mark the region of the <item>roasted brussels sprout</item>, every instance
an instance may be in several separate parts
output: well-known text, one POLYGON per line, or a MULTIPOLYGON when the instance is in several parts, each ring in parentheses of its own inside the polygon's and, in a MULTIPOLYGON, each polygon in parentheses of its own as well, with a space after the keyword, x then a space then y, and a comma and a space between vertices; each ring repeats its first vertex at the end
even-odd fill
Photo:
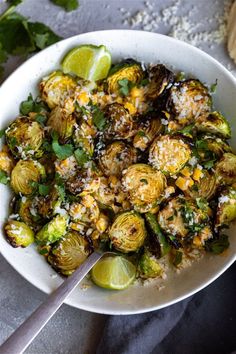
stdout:
POLYGON ((192 237, 198 235, 205 226, 208 221, 209 223, 209 218, 206 210, 198 208, 194 201, 183 197, 177 197, 170 200, 163 209, 160 210, 158 214, 158 222, 160 226, 167 234, 172 235, 184 240, 185 238, 192 237))
POLYGON ((0 170, 6 172, 8 176, 11 172, 15 164, 15 162, 11 154, 7 151, 0 151, 0 170))
POLYGON ((157 260, 156 257, 146 250, 141 257, 139 261, 138 268, 138 272, 140 277, 144 279, 153 278, 155 278, 161 275, 163 271, 163 270, 157 260))
POLYGON ((7 129, 5 134, 6 136, 7 143, 12 152, 16 157, 24 159, 28 157, 35 157, 37 158, 41 156, 43 152, 41 148, 43 142, 44 134, 44 130, 38 122, 32 120, 27 117, 20 117, 13 121, 7 129))
POLYGON ((236 155, 235 155, 231 153, 226 153, 222 156, 221 160, 216 163, 215 168, 217 178, 219 183, 230 185, 236 182, 236 155))
POLYGON ((108 181, 108 179, 104 177, 101 177, 100 179, 100 183, 99 187, 95 193, 94 194, 95 199, 102 205, 110 207, 114 204, 115 199, 115 195, 113 190, 110 187, 108 181))
POLYGON ((60 210, 61 205, 62 201, 58 190, 57 185, 52 185, 48 194, 49 195, 43 196, 38 196, 36 201, 36 205, 38 212, 39 215, 46 219, 50 218, 55 215, 56 215, 58 210, 60 210))
POLYGON ((33 228, 36 226, 36 221, 38 221, 38 218, 40 219, 37 214, 37 211, 34 206, 34 200, 30 198, 26 197, 22 197, 19 202, 19 215, 21 219, 22 220, 29 226, 33 228))
POLYGON ((100 211, 96 200, 90 195, 85 195, 87 196, 82 197, 80 202, 75 202, 70 205, 70 208, 69 213, 73 221, 81 221, 81 222, 90 224, 91 222, 95 222, 98 220, 100 211))
POLYGON ((198 131, 201 132, 207 133, 219 136, 225 139, 229 139, 231 136, 231 132, 229 124, 225 118, 221 113, 215 111, 208 114, 204 114, 197 118, 196 123, 195 125, 198 131))
POLYGON ((113 175, 120 176, 123 170, 129 166, 137 161, 137 156, 136 149, 128 145, 121 141, 115 141, 106 147, 102 152, 99 159, 99 166, 103 173, 108 176, 113 175))
POLYGON ((170 90, 170 95, 168 101, 168 107, 171 118, 177 121, 181 126, 185 126, 190 124, 195 121, 196 118, 210 111, 212 103, 212 101, 207 88, 198 80, 191 79, 180 82, 178 86, 172 86, 170 90))
MULTIPOLYGON (((74 78, 68 75, 66 75, 59 71, 55 71, 43 80, 40 84, 40 90, 42 99, 46 102, 50 109, 52 109, 57 106, 66 107, 66 100, 69 99, 76 87, 76 82, 74 78)), ((67 107, 68 113, 73 113, 73 104, 69 111, 67 107)))
POLYGON ((139 84, 139 83, 142 79, 144 75, 141 65, 139 63, 132 59, 127 59, 112 67, 111 69, 107 79, 108 91, 111 94, 119 94, 120 84, 119 86, 119 81, 125 79, 129 82, 133 84, 139 84))
POLYGON ((95 193, 99 188, 100 184, 100 178, 92 175, 89 176, 86 170, 80 170, 74 175, 73 175, 66 180, 65 185, 68 190, 74 195, 78 195, 83 196, 83 195, 95 193))
POLYGON ((36 188, 35 184, 40 181, 41 177, 45 177, 45 172, 44 168, 39 162, 31 160, 19 160, 16 165, 13 169, 11 175, 11 186, 15 192, 16 193, 21 193, 24 195, 28 195, 32 193, 36 188))
POLYGON ((143 244, 146 237, 146 231, 144 221, 142 217, 138 213, 133 211, 128 211, 130 212, 125 212, 117 216, 117 217, 111 226, 109 232, 109 236, 113 246, 116 250, 124 253, 133 252, 137 251, 143 244))
POLYGON ((217 137, 212 138, 214 137, 204 136, 206 137, 202 137, 200 141, 199 147, 197 147, 198 152, 203 160, 209 155, 209 150, 211 153, 211 158, 212 156, 212 152, 215 156, 220 157, 225 153, 223 152, 232 152, 232 150, 230 146, 224 141, 221 138, 217 137))
POLYGON ((89 255, 91 251, 88 241, 76 231, 68 231, 65 235, 51 250, 48 257, 48 262, 60 273, 67 276, 72 274, 85 260, 89 255))
POLYGON ((75 130, 74 129, 73 138, 74 144, 78 147, 82 147, 85 152, 90 156, 92 156, 94 152, 94 143, 93 138, 96 134, 94 127, 91 127, 88 123, 84 122, 81 122, 75 130))
POLYGON ((173 175, 179 172, 183 167, 187 163, 191 156, 191 149, 181 138, 168 136, 169 135, 164 135, 155 139, 150 148, 149 155, 149 162, 156 168, 164 173, 169 175, 173 175))
POLYGON ((231 221, 235 220, 236 218, 236 191, 235 189, 231 187, 226 187, 221 193, 218 199, 217 213, 216 216, 216 228, 221 227, 227 227, 231 221))
POLYGON ((216 192, 217 187, 216 178, 214 174, 205 170, 201 170, 202 175, 199 180, 195 180, 193 185, 185 190, 184 193, 188 196, 192 198, 192 199, 201 198, 208 200, 212 199, 214 196, 216 192))
POLYGON ((160 119, 156 118, 154 118, 148 119, 148 116, 145 116, 139 127, 138 131, 134 137, 133 142, 134 148, 138 148, 142 151, 143 151, 151 144, 155 137, 159 135, 161 132, 163 128, 162 124, 160 119))
POLYGON ((10 220, 6 223, 5 228, 5 232, 7 241, 14 247, 26 247, 33 243, 34 241, 34 234, 30 227, 28 226, 23 222, 21 222, 13 220, 10 220))
POLYGON ((47 122, 47 126, 51 128, 51 130, 57 132, 60 138, 64 141, 70 137, 72 135, 74 127, 76 121, 73 115, 72 114, 68 114, 66 110, 65 109, 58 106, 51 111, 49 118, 47 122))
POLYGON ((174 78, 173 73, 169 70, 162 64, 157 64, 150 69, 149 74, 149 82, 146 88, 147 90, 146 95, 147 99, 151 100, 155 100, 160 95, 161 95, 168 86, 168 85, 172 83, 174 78))
POLYGON ((65 214, 65 216, 61 215, 57 215, 51 220, 41 228, 41 229, 35 236, 36 242, 40 245, 44 245, 51 244, 55 242, 61 238, 66 232, 68 218, 65 214))
POLYGON ((150 211, 157 206, 159 201, 161 201, 162 195, 166 186, 166 178, 161 172, 156 170, 150 166, 146 164, 134 164, 129 167, 123 174, 122 183, 125 189, 128 193, 131 203, 136 211, 143 213, 150 211))
POLYGON ((118 103, 112 103, 114 104, 107 105, 105 109, 105 116, 108 122, 107 126, 105 130, 105 138, 108 139, 128 139, 132 137, 136 132, 137 128, 137 126, 136 122, 129 113, 128 110, 124 108, 124 106, 118 103))

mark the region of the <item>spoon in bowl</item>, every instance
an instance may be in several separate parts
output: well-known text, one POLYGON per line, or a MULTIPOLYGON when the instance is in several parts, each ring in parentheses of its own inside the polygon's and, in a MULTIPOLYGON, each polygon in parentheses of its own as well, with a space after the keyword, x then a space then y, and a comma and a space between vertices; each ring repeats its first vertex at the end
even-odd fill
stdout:
POLYGON ((0 354, 19 354, 24 352, 24 351, 38 334, 64 302, 67 297, 81 281, 97 262, 105 255, 114 254, 111 252, 101 252, 95 251, 84 261, 79 268, 56 289, 32 314, 2 345, 0 348, 0 354))

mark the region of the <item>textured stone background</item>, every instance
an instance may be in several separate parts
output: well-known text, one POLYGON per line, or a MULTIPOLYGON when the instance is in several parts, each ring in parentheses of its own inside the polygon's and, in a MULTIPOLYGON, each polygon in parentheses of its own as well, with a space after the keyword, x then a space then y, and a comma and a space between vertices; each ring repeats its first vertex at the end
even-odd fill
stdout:
MULTIPOLYGON (((119 9, 124 8, 126 12, 130 11, 132 15, 138 10, 145 8, 144 2, 139 0, 80 0, 80 8, 76 11, 67 13, 52 4, 47 0, 24 0, 23 4, 19 6, 18 11, 36 21, 42 21, 48 25, 61 36, 66 37, 81 33, 95 30, 121 28, 132 28, 129 24, 123 24, 124 16, 119 9)), ((101 335, 106 316, 97 315, 63 305, 57 313, 35 340, 26 352, 31 354, 58 353, 93 353, 101 335)), ((27 282, 0 256, 0 344, 4 341, 32 312, 47 296, 27 282)), ((197 27, 197 31, 205 31, 215 30, 218 26, 218 15, 224 13, 224 2, 213 0, 200 0, 196 2, 192 0, 180 0, 177 16, 186 15, 191 21, 192 27, 197 27)), ((199 41, 197 45, 220 61, 234 73, 236 67, 227 55, 224 43, 214 43, 199 41)), ((154 4, 153 12, 160 13, 157 17, 158 26, 155 30, 160 33, 169 34, 172 26, 164 23, 160 19, 162 9, 174 3, 174 0, 156 0, 149 2, 154 4)), ((14 58, 7 62, 5 76, 9 75, 23 60, 19 58, 14 58)), ((0 12, 4 9, 5 3, 0 0, 0 12)), ((133 28, 140 28, 139 25, 133 28)))

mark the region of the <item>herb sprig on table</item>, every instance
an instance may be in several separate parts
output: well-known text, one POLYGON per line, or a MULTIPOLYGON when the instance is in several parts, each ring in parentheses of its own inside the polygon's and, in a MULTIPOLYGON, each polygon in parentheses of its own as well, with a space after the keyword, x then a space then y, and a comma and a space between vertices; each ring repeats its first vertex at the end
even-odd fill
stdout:
MULTIPOLYGON (((61 37, 54 33, 49 27, 42 23, 38 22, 31 22, 25 17, 15 11, 15 8, 24 0, 8 0, 9 7, 0 15, 0 77, 3 75, 4 71, 3 63, 7 61, 10 55, 23 55, 26 57, 31 54, 43 49, 61 39, 61 37)), ((79 5, 78 0, 51 0, 52 3, 62 7, 67 11, 75 10, 79 5)))

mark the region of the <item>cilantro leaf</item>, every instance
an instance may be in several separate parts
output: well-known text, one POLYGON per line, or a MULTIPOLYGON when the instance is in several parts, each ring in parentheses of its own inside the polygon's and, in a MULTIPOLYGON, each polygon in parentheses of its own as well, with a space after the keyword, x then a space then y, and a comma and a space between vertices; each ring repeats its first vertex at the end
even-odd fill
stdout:
POLYGON ((55 180, 56 184, 55 186, 58 192, 59 196, 62 201, 65 201, 66 194, 65 190, 65 186, 63 180, 57 172, 55 175, 55 180))
POLYGON ((51 186, 49 185, 39 184, 38 187, 39 194, 42 196, 47 196, 49 193, 51 189, 51 186))
POLYGON ((87 154, 83 148, 80 147, 78 148, 74 151, 74 153, 77 163, 81 166, 82 166, 87 162, 91 159, 90 158, 88 154, 87 154))
POLYGON ((211 93, 215 93, 217 88, 218 83, 218 79, 216 79, 215 83, 210 86, 210 91, 211 93))
POLYGON ((214 166, 216 160, 214 159, 207 161, 202 163, 202 165, 205 167, 203 168, 210 169, 214 166))
MULTIPOLYGON (((30 112, 41 113, 46 111, 46 108, 44 103, 40 101, 34 100, 32 94, 29 94, 27 100, 21 102, 20 107, 20 113, 24 115, 28 115, 30 112)), ((46 117, 45 118, 46 120, 46 117)))
POLYGON ((32 38, 36 47, 40 49, 43 49, 48 46, 53 44, 61 39, 61 37, 60 37, 53 32, 50 28, 42 23, 37 22, 33 23, 32 22, 28 22, 28 27, 32 38))
POLYGON ((5 134, 5 129, 1 129, 0 132, 0 138, 2 138, 5 134))
POLYGON ((183 254, 181 251, 176 251, 174 260, 173 261, 173 265, 177 266, 182 262, 183 254))
POLYGON ((129 93, 131 89, 134 85, 131 81, 125 78, 123 79, 122 79, 118 81, 118 85, 120 86, 119 91, 122 96, 127 96, 129 93))
POLYGON ((53 132, 52 135, 53 140, 52 143, 52 148, 54 152, 58 159, 63 160, 72 155, 73 153, 73 146, 70 144, 68 144, 60 145, 58 141, 58 134, 55 132, 53 132))
POLYGON ((1 170, 0 171, 0 183, 5 184, 5 185, 8 184, 9 180, 9 178, 5 172, 1 170))
POLYGON ((35 121, 36 121, 41 125, 45 125, 43 124, 47 121, 47 117, 46 115, 38 114, 34 117, 35 121))
POLYGON ((92 116, 93 124, 99 129, 97 130, 103 131, 105 128, 107 124, 106 119, 103 112, 96 106, 93 106, 92 111, 92 116))
POLYGON ((229 247, 229 243, 228 236, 223 234, 218 237, 218 238, 211 240, 207 241, 206 246, 206 250, 215 254, 220 254, 229 247))
POLYGON ((51 2, 58 6, 63 7, 67 12, 75 10, 79 7, 79 3, 78 0, 51 0, 51 2))

